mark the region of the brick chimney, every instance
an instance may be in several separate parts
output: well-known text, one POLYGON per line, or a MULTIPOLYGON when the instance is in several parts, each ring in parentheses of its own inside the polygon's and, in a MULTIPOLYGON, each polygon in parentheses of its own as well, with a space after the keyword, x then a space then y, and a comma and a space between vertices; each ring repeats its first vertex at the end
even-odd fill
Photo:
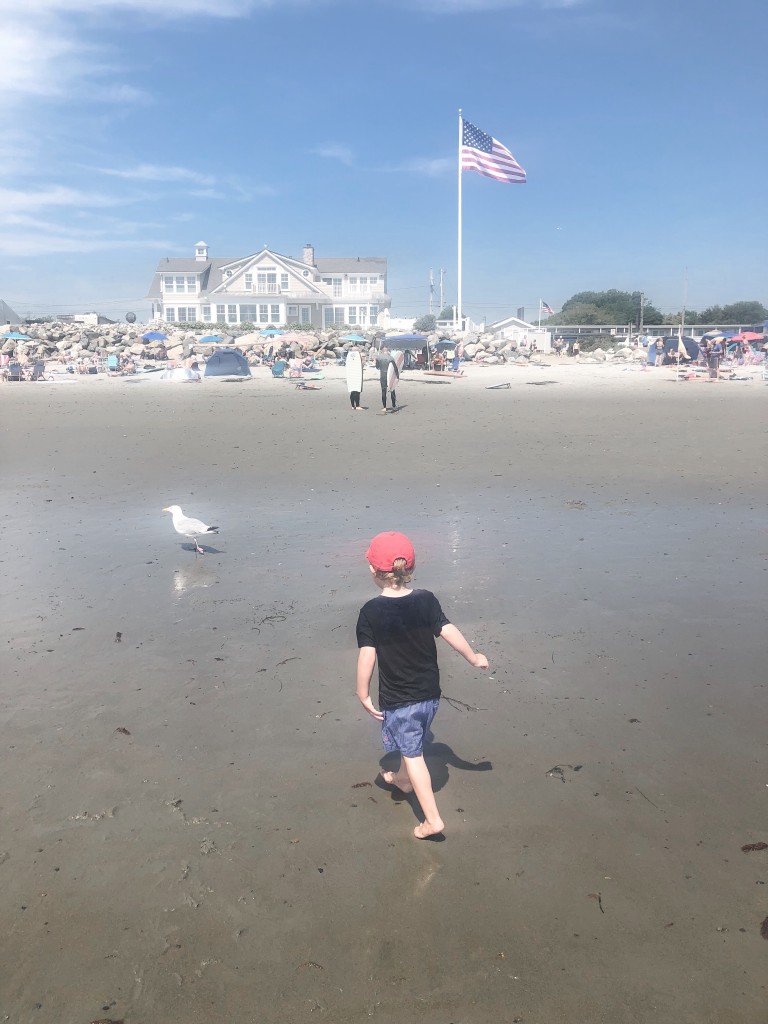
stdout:
POLYGON ((313 267, 315 262, 314 247, 308 242, 304 247, 302 261, 307 265, 313 267))

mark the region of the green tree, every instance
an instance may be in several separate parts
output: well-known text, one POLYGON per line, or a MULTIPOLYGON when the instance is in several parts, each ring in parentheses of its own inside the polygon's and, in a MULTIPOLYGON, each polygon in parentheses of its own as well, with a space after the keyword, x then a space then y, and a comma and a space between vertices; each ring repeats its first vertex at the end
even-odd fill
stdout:
POLYGON ((434 331, 436 324, 436 317, 432 314, 427 314, 414 321, 413 327, 415 331, 422 332, 429 332, 434 331))
POLYGON ((700 315, 700 322, 705 324, 714 323, 733 324, 744 323, 755 324, 768 318, 768 311, 764 305, 756 300, 744 300, 724 306, 712 306, 702 311, 700 315))
MULTIPOLYGON (((631 322, 639 325, 642 296, 640 292, 628 292, 612 289, 602 292, 586 291, 575 294, 564 303, 560 312, 549 318, 546 323, 556 325, 583 324, 625 324, 631 322)), ((663 322, 664 318, 661 312, 648 302, 643 304, 643 323, 658 324, 663 322)))
POLYGON ((454 320, 454 311, 455 307, 452 305, 447 305, 442 309, 437 318, 439 320, 454 320))

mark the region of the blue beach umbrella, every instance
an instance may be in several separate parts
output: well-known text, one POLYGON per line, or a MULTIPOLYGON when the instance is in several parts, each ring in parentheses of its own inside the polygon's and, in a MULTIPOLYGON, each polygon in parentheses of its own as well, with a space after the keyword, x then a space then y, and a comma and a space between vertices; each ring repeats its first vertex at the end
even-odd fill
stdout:
POLYGON ((358 334, 353 333, 344 336, 339 339, 342 341, 348 341, 356 343, 362 343, 366 341, 364 337, 358 334))
POLYGON ((218 336, 210 335, 201 338, 200 341, 202 343, 223 343, 224 339, 218 336))
POLYGON ((11 332, 7 334, 0 335, 0 340, 31 340, 30 337, 25 335, 18 332, 11 332))
POLYGON ((270 336, 280 335, 284 333, 282 330, 275 328, 268 328, 259 332, 261 335, 270 336))
POLYGON ((142 339, 148 341, 167 340, 167 335, 161 332, 151 331, 153 332, 148 332, 142 335, 142 339))

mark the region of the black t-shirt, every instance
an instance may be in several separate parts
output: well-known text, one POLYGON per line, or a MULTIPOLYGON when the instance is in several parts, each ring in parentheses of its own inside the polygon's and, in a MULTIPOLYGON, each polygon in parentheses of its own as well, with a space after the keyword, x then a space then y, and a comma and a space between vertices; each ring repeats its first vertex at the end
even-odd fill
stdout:
POLYGON ((356 630, 358 647, 372 647, 376 649, 379 671, 379 705, 384 710, 391 710, 409 704, 440 697, 439 675, 435 638, 439 636, 444 625, 449 624, 435 595, 425 590, 414 590, 409 594, 399 598, 379 596, 366 603, 360 611, 356 630))

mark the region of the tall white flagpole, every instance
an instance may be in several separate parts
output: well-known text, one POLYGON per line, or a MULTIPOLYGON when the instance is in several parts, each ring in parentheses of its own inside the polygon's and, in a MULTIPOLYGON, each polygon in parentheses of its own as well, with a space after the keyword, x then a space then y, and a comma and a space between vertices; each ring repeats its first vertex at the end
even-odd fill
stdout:
POLYGON ((537 325, 540 330, 541 325, 542 305, 542 301, 543 300, 539 299, 538 323, 537 325))
POLYGON ((461 152, 463 132, 463 121, 461 108, 459 111, 458 148, 458 239, 457 250, 458 256, 457 279, 457 302, 454 317, 455 326, 460 329, 462 321, 462 217, 462 183, 461 152))

